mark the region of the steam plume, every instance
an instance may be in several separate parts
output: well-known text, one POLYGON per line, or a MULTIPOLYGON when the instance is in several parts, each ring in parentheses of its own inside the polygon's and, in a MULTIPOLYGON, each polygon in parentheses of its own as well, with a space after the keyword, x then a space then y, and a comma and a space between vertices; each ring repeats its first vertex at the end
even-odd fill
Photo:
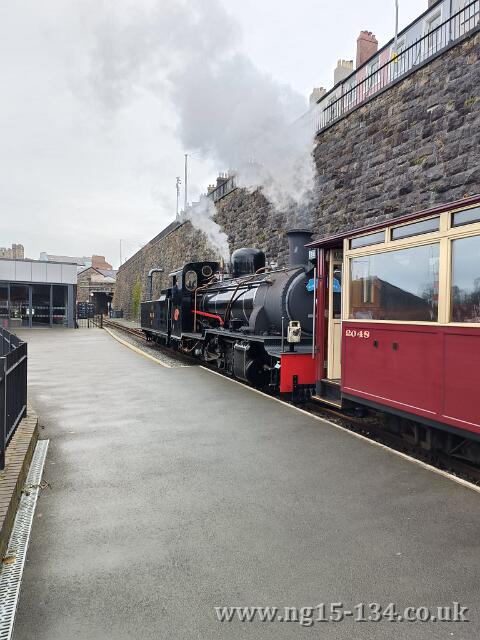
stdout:
POLYGON ((215 207, 213 201, 205 196, 202 196, 199 201, 195 206, 188 209, 184 213, 184 217, 188 219, 193 226, 205 234, 210 245, 225 262, 229 262, 230 252, 227 235, 223 232, 218 224, 214 221, 213 217, 215 213, 215 207))
POLYGON ((260 187, 270 202, 280 211, 304 208, 308 201, 313 183, 312 137, 309 132, 291 125, 306 109, 305 99, 289 87, 281 84, 257 68, 251 60, 239 51, 240 35, 238 26, 218 0, 154 0, 147 6, 129 5, 126 0, 121 0, 108 15, 103 15, 98 24, 92 60, 91 79, 96 95, 110 112, 121 108, 134 98, 136 92, 148 90, 164 99, 167 95, 178 117, 177 130, 185 149, 199 151, 216 162, 222 170, 228 168, 236 171, 238 184, 252 190, 260 187))

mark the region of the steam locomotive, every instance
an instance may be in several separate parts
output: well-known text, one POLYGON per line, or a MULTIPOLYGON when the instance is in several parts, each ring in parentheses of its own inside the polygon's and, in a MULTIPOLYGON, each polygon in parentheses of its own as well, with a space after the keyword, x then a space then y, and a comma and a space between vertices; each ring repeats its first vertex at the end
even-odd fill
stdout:
POLYGON ((233 377, 257 387, 306 397, 313 387, 314 369, 313 335, 315 294, 314 288, 314 268, 309 262, 305 246, 311 239, 311 233, 301 228, 287 232, 289 247, 289 266, 282 268, 267 268, 264 252, 253 248, 243 248, 232 252, 230 269, 226 273, 220 263, 211 261, 191 262, 170 274, 172 284, 162 291, 158 300, 152 300, 152 280, 154 269, 149 275, 148 300, 141 305, 141 326, 147 338, 195 356, 233 377))

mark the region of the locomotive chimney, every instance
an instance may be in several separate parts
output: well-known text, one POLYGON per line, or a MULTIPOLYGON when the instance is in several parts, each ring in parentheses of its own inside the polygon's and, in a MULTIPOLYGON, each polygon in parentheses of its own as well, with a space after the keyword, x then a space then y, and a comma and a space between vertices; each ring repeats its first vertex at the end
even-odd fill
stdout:
POLYGON ((293 229, 286 232, 289 245, 289 262, 290 266, 302 266, 308 264, 308 249, 304 246, 311 241, 312 236, 312 232, 306 229, 293 229))

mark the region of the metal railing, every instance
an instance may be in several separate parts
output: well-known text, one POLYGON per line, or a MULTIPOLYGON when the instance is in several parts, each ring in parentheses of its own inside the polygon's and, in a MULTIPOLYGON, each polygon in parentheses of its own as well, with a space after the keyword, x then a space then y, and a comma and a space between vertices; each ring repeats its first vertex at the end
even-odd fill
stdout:
POLYGON ((236 184, 235 176, 231 176, 227 179, 217 187, 208 193, 208 197, 209 197, 215 202, 216 202, 227 195, 231 192, 236 189, 237 185, 236 184))
POLYGON ((95 314, 90 317, 84 318, 77 318, 75 322, 75 329, 90 328, 103 328, 103 314, 95 314))
POLYGON ((435 28, 430 30, 412 44, 396 52, 390 47, 379 51, 378 57, 372 59, 338 86, 332 90, 331 95, 323 98, 317 103, 313 114, 313 126, 316 133, 320 131, 375 95, 383 89, 401 78, 422 64, 427 62, 456 41, 480 27, 480 0, 474 0, 435 28), (380 65, 382 54, 390 56, 388 60, 380 65))
POLYGON ((0 470, 5 469, 5 456, 6 448, 18 425, 25 416, 27 411, 27 344, 5 329, 0 328, 0 470))

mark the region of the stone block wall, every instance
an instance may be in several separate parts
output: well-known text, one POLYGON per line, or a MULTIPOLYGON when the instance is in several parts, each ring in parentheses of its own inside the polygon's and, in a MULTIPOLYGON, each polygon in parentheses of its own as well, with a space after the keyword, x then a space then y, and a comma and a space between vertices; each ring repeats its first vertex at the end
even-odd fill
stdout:
POLYGON ((318 175, 315 197, 313 227, 317 236, 325 236, 417 211, 480 193, 480 33, 453 48, 369 102, 318 136, 314 154, 318 175))
POLYGON ((139 319, 138 293, 142 301, 146 299, 147 274, 151 268, 158 267, 164 268, 164 273, 153 275, 153 290, 154 296, 158 297, 161 289, 166 287, 170 281, 169 273, 189 261, 216 259, 215 251, 208 244, 206 237, 192 226, 190 222, 180 223, 174 222, 122 265, 117 274, 116 286, 113 301, 113 309, 122 310, 126 319, 139 319))
MULTIPOLYGON (((314 197, 307 223, 317 237, 335 234, 480 193, 480 34, 477 33, 383 92, 317 136, 314 152, 317 174, 314 197)), ((217 203, 216 219, 229 238, 230 249, 252 245, 265 251, 267 260, 285 264, 287 253, 285 231, 291 222, 289 212, 277 213, 261 193, 236 189, 217 203)), ((144 297, 147 271, 156 265, 171 270, 189 260, 215 257, 215 251, 208 247, 205 237, 188 223, 173 223, 121 267, 118 274, 114 308, 124 310, 125 317, 133 317, 132 290, 138 282, 144 297)), ((168 282, 164 273, 161 278, 156 276, 156 292, 168 282)))

